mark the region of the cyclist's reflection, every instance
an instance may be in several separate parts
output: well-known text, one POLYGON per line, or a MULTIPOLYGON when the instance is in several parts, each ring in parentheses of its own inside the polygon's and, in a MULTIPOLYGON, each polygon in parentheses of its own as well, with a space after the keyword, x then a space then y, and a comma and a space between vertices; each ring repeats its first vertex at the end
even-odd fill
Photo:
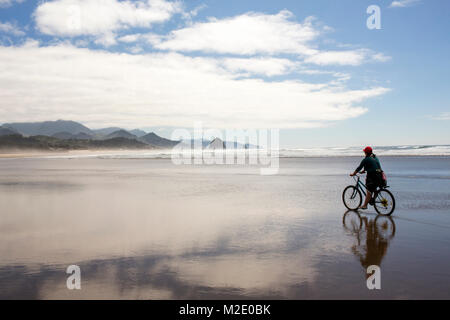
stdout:
POLYGON ((352 252, 358 257, 362 266, 366 269, 371 265, 375 265, 380 266, 389 246, 389 242, 394 238, 396 229, 394 221, 391 217, 379 215, 375 217, 371 217, 361 216, 358 212, 352 211, 347 211, 343 217, 343 225, 345 230, 355 237, 357 241, 351 248, 352 252))

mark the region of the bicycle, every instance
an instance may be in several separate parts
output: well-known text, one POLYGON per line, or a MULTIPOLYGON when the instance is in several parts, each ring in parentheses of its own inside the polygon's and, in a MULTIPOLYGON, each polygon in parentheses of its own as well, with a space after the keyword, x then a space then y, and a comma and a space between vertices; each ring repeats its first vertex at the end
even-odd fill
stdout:
POLYGON ((343 216, 343 226, 346 233, 354 238, 353 244, 351 246, 351 251, 358 259, 365 270, 371 265, 381 266, 381 263, 387 252, 390 242, 394 239, 396 232, 396 226, 393 218, 389 216, 377 215, 375 218, 370 216, 363 216, 357 211, 348 210, 343 216))
POLYGON ((358 242, 359 245, 360 236, 363 231, 369 229, 371 224, 375 227, 376 234, 378 238, 389 241, 393 239, 395 235, 396 231, 396 225, 392 217, 388 216, 377 215, 374 220, 360 215, 357 211, 348 210, 344 213, 342 222, 344 229, 357 236, 358 242), (349 214, 353 213, 353 215, 349 214))
MULTIPOLYGON (((353 177, 356 183, 355 185, 350 185, 345 188, 343 192, 342 197, 344 204, 347 209, 355 211, 359 208, 361 204, 363 199, 362 194, 366 195, 367 191, 366 185, 362 182, 360 178, 360 173, 353 177)), ((378 214, 388 216, 392 214, 395 209, 395 199, 392 193, 386 189, 390 186, 385 186, 383 187, 378 187, 374 193, 373 192, 372 198, 369 204, 373 206, 378 214)))

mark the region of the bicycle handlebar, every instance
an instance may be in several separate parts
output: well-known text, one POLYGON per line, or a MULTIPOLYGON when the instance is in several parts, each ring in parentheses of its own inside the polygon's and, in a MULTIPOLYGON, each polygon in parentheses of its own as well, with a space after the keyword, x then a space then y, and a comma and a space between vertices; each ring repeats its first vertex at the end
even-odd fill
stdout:
POLYGON ((351 177, 358 176, 363 176, 361 175, 366 174, 366 172, 360 172, 356 173, 354 176, 351 177))
POLYGON ((360 180, 360 176, 361 176, 366 172, 362 173, 358 173, 355 175, 351 177, 356 181, 359 181, 360 180))

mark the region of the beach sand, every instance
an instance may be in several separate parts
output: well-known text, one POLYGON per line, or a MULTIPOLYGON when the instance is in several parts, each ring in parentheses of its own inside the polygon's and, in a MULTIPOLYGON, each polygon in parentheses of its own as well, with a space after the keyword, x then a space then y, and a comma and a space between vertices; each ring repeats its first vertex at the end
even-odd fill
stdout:
POLYGON ((87 149, 85 150, 57 150, 51 151, 29 150, 0 150, 0 159, 5 158, 32 158, 55 157, 84 157, 113 154, 117 155, 134 153, 132 154, 145 154, 151 152, 157 152, 162 149, 154 149, 132 150, 109 149, 105 149, 91 150, 87 149))
POLYGON ((361 159, 357 157, 299 158, 280 159, 279 175, 261 176, 257 167, 230 165, 176 166, 168 159, 103 159, 91 158, 47 159, 31 158, 0 159, 0 299, 106 299, 223 299, 227 298, 320 299, 361 299, 450 298, 450 157, 381 157, 382 163, 398 205, 391 219, 377 216, 372 208, 358 216, 354 211, 347 213, 341 199, 342 189, 354 181, 348 176, 361 159), (366 284, 366 267, 372 263, 381 267, 381 290, 368 290, 366 284), (73 264, 81 267, 81 290, 67 290, 66 285, 66 268, 73 264))

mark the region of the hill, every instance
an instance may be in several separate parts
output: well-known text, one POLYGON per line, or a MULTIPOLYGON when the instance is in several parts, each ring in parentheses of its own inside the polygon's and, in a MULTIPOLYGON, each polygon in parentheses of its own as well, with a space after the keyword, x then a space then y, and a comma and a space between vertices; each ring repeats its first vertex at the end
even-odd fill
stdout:
POLYGON ((14 135, 0 136, 0 149, 21 149, 52 150, 74 150, 97 149, 153 149, 154 147, 139 141, 120 137, 111 139, 101 140, 91 140, 59 139, 54 137, 44 136, 38 136, 24 137, 21 135, 18 134, 14 135))
POLYGON ((6 127, 1 126, 3 127, 0 127, 0 136, 2 136, 13 135, 18 134, 17 131, 14 130, 6 127))
POLYGON ((84 140, 89 140, 95 138, 91 135, 87 134, 83 132, 79 132, 78 134, 73 135, 71 139, 84 140))
POLYGON ((164 148, 170 148, 178 144, 179 142, 180 141, 175 141, 163 138, 159 136, 152 132, 147 134, 146 135, 139 138, 139 141, 156 146, 164 148))
POLYGON ((94 129, 90 131, 92 131, 98 136, 106 136, 116 131, 123 130, 122 128, 116 127, 106 127, 108 128, 94 129))
POLYGON ((139 138, 145 136, 147 133, 145 131, 138 129, 133 129, 135 130, 130 130, 129 132, 134 135, 138 137, 139 138))
POLYGON ((57 133, 63 132, 67 132, 71 134, 86 133, 84 134, 92 135, 94 134, 90 129, 83 125, 74 121, 58 120, 56 121, 35 122, 19 123, 7 123, 2 126, 4 127, 15 130, 16 132, 26 136, 31 136, 42 135, 51 136, 57 133))
POLYGON ((137 136, 134 135, 125 130, 121 129, 117 131, 115 131, 105 136, 104 139, 121 138, 125 138, 135 140, 137 139, 137 136))
POLYGON ((73 134, 72 134, 68 132, 59 132, 52 135, 52 137, 59 139, 71 139, 73 138, 73 134))

